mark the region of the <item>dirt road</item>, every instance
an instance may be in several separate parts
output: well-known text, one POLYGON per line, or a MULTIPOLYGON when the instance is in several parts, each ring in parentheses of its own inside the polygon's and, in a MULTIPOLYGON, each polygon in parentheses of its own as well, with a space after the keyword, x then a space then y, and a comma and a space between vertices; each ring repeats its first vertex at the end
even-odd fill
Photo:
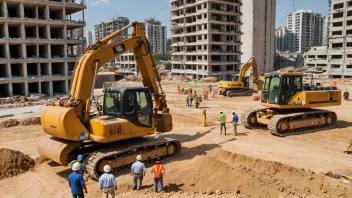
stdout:
MULTIPOLYGON (((116 177, 119 185, 118 197, 187 197, 212 197, 216 196, 227 197, 245 196, 258 197, 329 197, 352 197, 352 184, 339 180, 324 176, 326 172, 342 173, 352 175, 352 156, 343 153, 352 137, 352 118, 349 113, 352 106, 352 101, 344 101, 341 107, 326 108, 336 112, 338 116, 338 122, 335 129, 296 136, 282 138, 270 135, 266 130, 249 130, 240 125, 238 127, 239 136, 233 136, 231 122, 227 126, 227 135, 220 136, 217 118, 221 109, 230 118, 231 111, 235 111, 239 116, 246 109, 261 107, 259 103, 251 101, 250 97, 229 98, 219 97, 202 102, 199 109, 185 107, 185 96, 176 94, 177 85, 184 86, 180 83, 163 82, 163 87, 167 94, 167 98, 174 122, 174 131, 162 135, 166 137, 176 138, 182 142, 183 150, 178 158, 165 164, 167 171, 164 182, 165 192, 158 195, 151 192, 153 188, 151 174, 148 173, 144 181, 145 188, 139 192, 131 192, 131 178, 128 174, 116 177), (203 109, 207 111, 207 127, 201 127, 201 117, 203 109)), ((66 167, 61 167, 51 161, 36 165, 35 169, 19 176, 0 180, 0 197, 70 197, 70 190, 67 183, 67 177, 71 171, 66 167)), ((0 148, 9 148, 20 151, 34 158, 39 157, 36 150, 38 141, 44 134, 38 125, 1 129, 0 148)), ((91 197, 101 196, 96 181, 89 180, 87 184, 89 192, 86 196, 91 197)), ((200 91, 202 86, 191 84, 186 85, 191 86, 200 91)), ((133 86, 140 85, 136 83, 123 83, 124 85, 133 86)), ((101 94, 101 90, 96 90, 95 95, 101 94)))

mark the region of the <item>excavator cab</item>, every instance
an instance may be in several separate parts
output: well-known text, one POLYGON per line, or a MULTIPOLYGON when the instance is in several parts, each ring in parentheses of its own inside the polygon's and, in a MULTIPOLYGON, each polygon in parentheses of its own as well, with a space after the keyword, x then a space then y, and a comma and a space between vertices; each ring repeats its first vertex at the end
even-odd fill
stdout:
POLYGON ((287 105, 291 98, 297 93, 302 91, 302 75, 288 75, 272 74, 268 74, 265 79, 264 89, 263 90, 261 96, 262 94, 261 101, 263 103, 267 103, 277 105, 287 105))
POLYGON ((121 118, 127 119, 132 123, 137 126, 144 127, 148 127, 148 128, 152 127, 152 112, 153 104, 152 97, 148 89, 149 88, 116 88, 112 87, 107 89, 104 96, 103 109, 103 114, 106 115, 121 118))

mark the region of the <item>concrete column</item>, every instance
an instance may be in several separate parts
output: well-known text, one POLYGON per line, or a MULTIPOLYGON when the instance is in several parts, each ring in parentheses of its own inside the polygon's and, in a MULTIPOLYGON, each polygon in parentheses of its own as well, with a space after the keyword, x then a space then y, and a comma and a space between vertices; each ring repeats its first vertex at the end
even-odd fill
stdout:
MULTIPOLYGON (((38 9, 39 11, 38 6, 39 5, 35 5, 35 9, 34 7, 35 11, 35 18, 38 19, 39 17, 38 9)), ((39 82, 39 84, 40 84, 40 83, 39 82)))
POLYGON ((24 7, 23 3, 20 3, 19 10, 20 8, 20 18, 22 18, 23 20, 24 16, 24 7))
POLYGON ((9 96, 12 97, 13 95, 13 88, 12 83, 9 83, 8 87, 9 85, 9 96))
POLYGON ((47 55, 48 59, 51 59, 51 45, 49 44, 47 44, 47 50, 48 48, 47 52, 48 54, 47 55))
POLYGON ((49 72, 49 76, 52 77, 52 63, 48 63, 48 68, 49 66, 48 70, 49 72))
POLYGON ((25 27, 24 23, 22 23, 20 28, 21 32, 20 30, 21 38, 24 40, 26 38, 25 31, 25 27))
POLYGON ((64 63, 65 71, 64 69, 65 73, 65 76, 68 76, 68 63, 66 62, 64 63))
POLYGON ((35 38, 38 39, 39 39, 39 27, 37 24, 35 27, 35 36, 36 34, 35 38))
POLYGON ((5 46, 6 54, 6 58, 9 59, 10 57, 9 43, 6 43, 5 46))
POLYGON ((46 20, 50 19, 50 16, 49 7, 50 6, 46 5, 45 12, 45 18, 46 20))
POLYGON ((38 93, 41 94, 42 94, 41 83, 42 82, 38 82, 38 93))
POLYGON ((22 68, 24 72, 23 71, 24 75, 24 78, 28 78, 27 64, 28 63, 23 63, 22 67, 24 68, 22 68))
POLYGON ((66 7, 63 7, 62 14, 64 15, 62 16, 63 20, 66 20, 66 7))
POLYGON ((29 96, 28 82, 29 81, 25 82, 25 96, 29 96))
POLYGON ((64 46, 64 55, 66 59, 67 57, 68 49, 68 45, 66 43, 64 46))
POLYGON ((53 83, 51 80, 49 83, 49 95, 52 96, 53 96, 53 83))
POLYGON ((65 25, 64 28, 64 39, 67 40, 67 25, 65 25))
POLYGON ((27 58, 26 45, 27 44, 21 44, 21 46, 22 50, 21 48, 22 53, 21 56, 25 58, 27 58))
POLYGON ((3 2, 2 11, 3 13, 5 18, 8 18, 7 4, 7 2, 5 1, 3 2))
POLYGON ((5 38, 8 39, 9 39, 9 32, 8 27, 8 23, 7 21, 4 25, 5 31, 5 38))
POLYGON ((50 29, 50 25, 46 25, 45 27, 46 31, 47 39, 51 39, 50 29))

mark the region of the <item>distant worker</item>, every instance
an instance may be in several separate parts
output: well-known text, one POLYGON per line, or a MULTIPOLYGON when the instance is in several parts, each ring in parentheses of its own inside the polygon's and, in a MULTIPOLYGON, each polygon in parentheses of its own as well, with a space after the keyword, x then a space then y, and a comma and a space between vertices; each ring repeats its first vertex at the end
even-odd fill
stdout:
POLYGON ((220 111, 219 122, 220 120, 220 135, 222 135, 222 130, 224 127, 225 136, 226 134, 226 115, 222 113, 224 112, 222 111, 220 111))
POLYGON ((163 177, 165 173, 165 167, 162 165, 161 164, 160 158, 157 158, 156 163, 156 165, 154 165, 151 171, 152 174, 153 172, 154 178, 154 191, 157 192, 157 193, 162 191, 163 189, 163 177))
POLYGON ((190 107, 192 107, 193 97, 190 97, 189 100, 190 100, 189 105, 190 103, 190 107))
POLYGON ((239 119, 237 115, 233 110, 232 112, 233 118, 232 119, 234 130, 234 135, 237 136, 237 127, 238 119, 239 119))
POLYGON ((73 164, 71 169, 74 171, 74 172, 69 175, 68 180, 71 191, 73 198, 84 198, 83 188, 85 193, 88 193, 87 190, 83 176, 80 172, 81 166, 81 165, 77 162, 73 164))
POLYGON ((105 173, 100 176, 99 181, 99 187, 103 192, 103 198, 115 198, 115 190, 117 190, 117 183, 114 175, 109 172, 111 172, 111 168, 109 165, 105 165, 104 167, 104 171, 105 173))
POLYGON ((344 95, 344 100, 348 100, 349 98, 349 91, 347 90, 345 91, 343 97, 344 95))
POLYGON ((131 171, 131 173, 129 174, 133 175, 133 190, 140 190, 140 189, 142 185, 143 176, 145 176, 146 170, 144 163, 141 162, 142 158, 141 154, 136 157, 137 161, 136 162, 132 164, 131 171), (139 185, 137 188, 137 180, 139 180, 139 185))
POLYGON ((79 163, 81 167, 80 172, 81 170, 82 175, 84 175, 84 173, 88 173, 86 169, 86 166, 83 160, 84 159, 83 155, 78 155, 77 160, 74 160, 70 162, 69 167, 72 167, 74 163, 78 162, 79 163))
POLYGON ((189 96, 187 94, 186 99, 186 106, 190 107, 189 106, 189 96))
POLYGON ((200 107, 199 106, 199 97, 197 95, 195 98, 196 108, 200 107))

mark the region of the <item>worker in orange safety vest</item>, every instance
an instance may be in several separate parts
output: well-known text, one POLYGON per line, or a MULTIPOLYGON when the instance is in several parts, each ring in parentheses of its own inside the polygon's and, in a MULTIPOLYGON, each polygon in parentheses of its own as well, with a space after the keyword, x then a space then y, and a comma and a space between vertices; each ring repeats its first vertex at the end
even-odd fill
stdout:
POLYGON ((160 158, 158 158, 156 159, 156 163, 153 167, 151 171, 154 175, 154 191, 157 193, 162 191, 163 189, 163 176, 165 173, 165 167, 162 165, 161 164, 160 158))

